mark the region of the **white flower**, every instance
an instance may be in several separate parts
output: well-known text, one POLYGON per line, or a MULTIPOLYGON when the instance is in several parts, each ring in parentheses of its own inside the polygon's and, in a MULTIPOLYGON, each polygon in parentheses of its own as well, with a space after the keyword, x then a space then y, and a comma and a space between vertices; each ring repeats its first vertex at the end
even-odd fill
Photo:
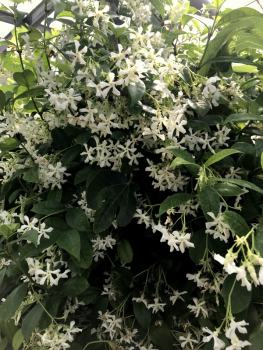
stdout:
POLYGON ((111 72, 108 74, 109 78, 109 82, 101 82, 99 85, 102 87, 100 88, 105 88, 106 86, 106 89, 102 90, 102 95, 105 99, 110 89, 112 88, 112 91, 114 95, 120 96, 120 91, 117 90, 115 86, 116 85, 122 85, 124 80, 123 79, 119 79, 119 80, 114 82, 115 74, 111 72))
POLYGON ((187 308, 189 308, 195 315, 195 317, 198 317, 200 313, 200 311, 205 318, 208 317, 208 312, 205 305, 205 301, 199 300, 197 298, 193 298, 193 301, 195 305, 188 305, 187 308))
POLYGON ((177 300, 179 299, 183 301, 185 301, 181 296, 181 295, 186 294, 187 294, 187 291, 180 292, 178 291, 173 291, 173 295, 169 297, 169 298, 173 305, 174 305, 177 300))
POLYGON ((75 53, 71 51, 66 51, 66 54, 73 57, 73 60, 71 64, 71 67, 74 67, 76 65, 76 61, 77 62, 82 65, 85 65, 86 63, 84 59, 82 58, 82 54, 87 52, 87 47, 85 46, 82 50, 78 51, 80 45, 79 41, 75 40, 75 53))
POLYGON ((203 338, 203 342, 209 342, 212 338, 214 341, 214 350, 219 350, 224 348, 225 347, 225 343, 220 339, 218 337, 219 332, 218 330, 214 331, 212 331, 206 327, 201 329, 204 330, 202 331, 211 335, 208 336, 204 336, 203 338))
POLYGON ((37 226, 34 225, 38 223, 38 219, 34 218, 33 219, 29 219, 29 217, 25 215, 23 219, 27 224, 23 224, 17 231, 17 232, 21 232, 24 233, 24 232, 29 230, 32 229, 38 230, 37 226))
POLYGON ((225 350, 240 350, 245 347, 251 345, 251 343, 245 340, 246 341, 242 341, 237 338, 233 339, 235 340, 231 340, 232 345, 227 347, 225 350))
POLYGON ((231 339, 231 340, 236 338, 236 334, 235 333, 237 329, 241 334, 246 334, 247 332, 246 328, 242 326, 246 326, 250 324, 248 322, 247 324, 244 320, 237 322, 236 323, 233 319, 230 324, 229 329, 227 330, 225 334, 227 338, 231 339))
POLYGON ((120 67, 121 63, 122 60, 126 60, 125 59, 128 54, 129 56, 131 52, 131 48, 130 47, 124 51, 123 50, 123 46, 120 44, 118 44, 118 49, 119 53, 117 53, 111 52, 111 58, 116 58, 118 59, 115 66, 120 67))
POLYGON ((144 213, 143 213, 141 209, 137 209, 136 212, 133 217, 135 218, 139 218, 137 222, 139 224, 140 224, 144 223, 146 226, 147 229, 150 225, 150 217, 148 216, 144 213))
POLYGON ((217 216, 217 218, 213 212, 207 212, 207 214, 215 221, 208 222, 204 225, 206 225, 206 233, 213 234, 214 239, 219 238, 220 238, 221 242, 222 240, 226 242, 230 236, 230 228, 228 224, 224 222, 224 218, 221 212, 217 216), (211 228, 215 226, 215 227, 212 231, 211 228))
POLYGON ((186 334, 186 338, 185 336, 181 336, 180 335, 179 340, 184 342, 181 343, 181 347, 184 348, 185 348, 186 344, 189 344, 192 350, 194 345, 193 343, 198 343, 198 341, 194 339, 190 338, 192 337, 192 334, 190 332, 186 334))
POLYGON ((164 311, 164 306, 167 304, 163 303, 159 303, 159 298, 154 298, 154 304, 148 304, 147 308, 149 309, 151 308, 153 309, 153 313, 157 313, 159 310, 164 311))

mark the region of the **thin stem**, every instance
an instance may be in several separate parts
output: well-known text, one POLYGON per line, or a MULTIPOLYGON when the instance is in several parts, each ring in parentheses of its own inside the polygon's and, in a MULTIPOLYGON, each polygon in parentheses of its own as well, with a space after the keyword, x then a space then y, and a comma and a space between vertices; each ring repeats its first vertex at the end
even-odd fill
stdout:
POLYGON ((46 35, 45 36, 46 32, 46 25, 48 12, 47 7, 47 3, 45 0, 45 13, 44 28, 43 34, 44 36, 44 48, 45 54, 49 68, 50 71, 52 69, 51 66, 49 58, 47 54, 46 41, 45 37, 46 35))

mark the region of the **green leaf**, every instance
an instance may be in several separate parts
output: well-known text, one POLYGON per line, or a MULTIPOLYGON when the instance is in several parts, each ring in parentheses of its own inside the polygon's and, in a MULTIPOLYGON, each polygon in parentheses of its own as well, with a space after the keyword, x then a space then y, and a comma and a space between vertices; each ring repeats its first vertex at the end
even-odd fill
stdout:
POLYGON ((255 247, 260 254, 261 257, 263 257, 263 224, 262 226, 261 224, 257 226, 256 230, 255 243, 255 247))
POLYGON ((15 313, 23 301, 23 300, 27 293, 28 287, 27 283, 22 283, 11 292, 7 297, 5 302, 0 307, 0 321, 8 321, 15 313))
POLYGON ((147 331, 150 325, 151 319, 151 311, 141 302, 139 303, 135 301, 133 301, 133 309, 135 317, 140 326, 146 331, 147 331))
MULTIPOLYGON (((0 110, 3 110, 5 106, 6 98, 4 93, 1 89, 0 92, 0 110)), ((1 45, 1 41, 0 43, 1 45)))
MULTIPOLYGON (((160 324, 155 324, 155 322, 152 322, 149 333, 150 338, 154 344, 155 344, 162 350, 174 350, 174 342, 175 342, 170 330, 167 324, 162 320, 163 321, 160 326, 160 324)), ((157 321, 157 318, 154 319, 157 321)))
POLYGON ((165 14, 164 4, 163 6, 163 1, 159 0, 150 0, 150 1, 153 6, 162 17, 163 19, 165 14))
POLYGON ((14 241, 10 242, 11 243, 20 242, 18 241, 26 240, 32 242, 37 248, 38 238, 38 231, 34 230, 35 229, 31 229, 27 231, 23 234, 23 235, 14 241))
POLYGON ((28 182, 37 183, 39 182, 39 164, 36 164, 34 167, 29 170, 23 175, 23 179, 28 182))
POLYGON ((248 17, 258 16, 262 16, 262 14, 258 11, 252 8, 248 7, 240 7, 242 8, 235 9, 230 12, 222 17, 219 21, 216 26, 216 28, 218 28, 231 22, 238 21, 242 19, 246 19, 248 17))
POLYGON ((67 223, 70 227, 79 231, 89 231, 91 230, 89 222, 85 213, 81 208, 71 208, 67 210, 66 217, 66 221, 67 223))
POLYGON ((179 157, 177 157, 177 158, 173 160, 170 166, 170 168, 182 165, 191 165, 195 166, 199 168, 199 165, 193 163, 183 159, 179 157))
POLYGON ((81 301, 82 301, 87 305, 93 302, 97 297, 101 295, 101 290, 99 288, 95 287, 93 287, 89 286, 87 290, 78 297, 78 300, 81 301))
POLYGON ((116 215, 116 212, 119 210, 117 217, 117 225, 122 227, 127 225, 132 219, 136 209, 136 205, 137 205, 134 193, 137 189, 137 185, 133 184, 129 184, 127 178, 122 174, 114 171, 96 168, 90 172, 87 182, 86 198, 89 206, 96 211, 93 229, 97 233, 105 231, 112 223, 116 215))
POLYGON ((203 100, 199 100, 196 102, 189 100, 189 105, 196 113, 202 117, 206 115, 211 108, 210 105, 207 101, 203 100))
POLYGON ((13 138, 9 138, 5 139, 5 141, 1 142, 0 143, 0 149, 2 152, 6 152, 17 148, 19 147, 20 143, 19 141, 13 138))
POLYGON ((263 190, 257 186, 252 183, 251 183, 247 181, 237 179, 233 179, 227 178, 228 179, 222 178, 217 178, 215 177, 208 180, 208 183, 217 182, 221 182, 232 183, 240 186, 243 187, 253 190, 262 194, 263 194, 263 190))
POLYGON ((222 125, 223 123, 223 118, 219 115, 208 115, 208 114, 204 116, 200 119, 209 125, 218 125, 216 124, 222 125))
POLYGON ((65 221, 58 217, 50 217, 46 219, 45 222, 48 227, 52 227, 55 230, 62 232, 70 229, 70 228, 66 223, 65 221))
POLYGON ((132 248, 130 244, 126 239, 122 239, 120 243, 117 245, 117 249, 118 255, 122 261, 126 262, 127 263, 131 263, 131 262, 133 259, 133 252, 132 248))
POLYGON ((231 196, 238 196, 244 193, 244 191, 239 187, 233 184, 229 183, 225 183, 223 184, 216 184, 214 187, 215 190, 222 196, 230 197, 231 196))
POLYGON ((128 91, 131 98, 131 106, 133 106, 138 102, 140 101, 144 94, 146 89, 145 85, 142 80, 138 80, 138 81, 134 83, 130 83, 128 86, 128 91))
POLYGON ((12 339, 12 344, 13 350, 18 350, 22 344, 24 340, 24 335, 23 337, 22 329, 19 329, 14 336, 13 341, 12 339))
POLYGON ((194 197, 190 194, 186 193, 176 193, 176 194, 169 196, 161 203, 159 210, 159 216, 166 212, 168 210, 172 208, 177 207, 183 204, 184 204, 193 198, 194 197))
POLYGON ((58 202, 60 203, 62 198, 62 189, 60 189, 56 187, 57 188, 53 188, 55 189, 49 191, 47 196, 47 200, 49 201, 53 201, 58 202))
POLYGON ((194 130, 202 130, 206 131, 211 132, 209 125, 204 121, 196 119, 197 120, 189 120, 187 125, 188 127, 193 129, 194 130))
POLYGON ((1 225, 0 228, 0 235, 2 235, 7 239, 11 236, 12 232, 12 231, 8 225, 1 225))
POLYGON ((34 74, 31 70, 25 69, 22 73, 18 72, 16 72, 13 74, 13 78, 20 86, 24 86, 28 88, 29 88, 37 83, 37 82, 36 78, 34 74))
POLYGON ((219 10, 223 3, 223 0, 212 0, 217 9, 219 10))
MULTIPOLYGON (((170 149, 170 150, 175 156, 183 159, 191 163, 195 164, 195 161, 191 154, 183 150, 179 149, 170 149)), ((196 165, 189 164, 187 164, 185 165, 189 172, 195 176, 198 174, 198 167, 194 166, 196 165)))
POLYGON ((249 346, 249 350, 263 350, 262 333, 263 335, 263 322, 261 321, 253 330, 249 337, 249 342, 252 344, 249 346))
POLYGON ((91 245, 89 241, 85 232, 80 232, 80 257, 78 260, 73 256, 71 257, 74 264, 82 268, 86 268, 85 269, 89 268, 92 263, 93 255, 93 250, 91 245))
POLYGON ((241 236, 245 236, 249 231, 250 230, 246 222, 241 215, 237 214, 236 212, 227 210, 222 215, 224 219, 224 223, 225 221, 235 233, 236 235, 241 236))
POLYGON ((63 204, 54 201, 48 200, 47 201, 43 201, 36 204, 31 210, 32 211, 35 213, 45 215, 51 215, 56 213, 60 213, 67 210, 63 204))
POLYGON ((89 284, 87 280, 83 277, 79 276, 76 276, 69 279, 64 283, 62 291, 66 296, 72 297, 76 297, 80 294, 84 292, 89 286, 89 284))
POLYGON ((235 284, 230 300, 231 304, 231 310, 233 314, 235 314, 247 309, 251 301, 252 293, 252 291, 248 291, 246 287, 241 286, 241 282, 236 280, 236 274, 233 274, 228 276, 225 280, 223 284, 222 293, 225 304, 225 307, 227 307, 229 298, 230 292, 232 289, 234 282, 235 284))
POLYGON ((259 121, 263 122, 263 116, 256 115, 240 114, 233 114, 226 118, 226 121, 225 119, 224 124, 226 124, 232 122, 242 122, 251 121, 256 120, 254 121, 259 121))
POLYGON ((225 158, 226 157, 236 153, 241 153, 241 151, 237 150, 230 149, 226 149, 218 152, 212 156, 206 161, 204 165, 208 167, 209 166, 225 158))
POLYGON ((71 163, 80 153, 81 149, 81 145, 75 145, 71 147, 64 153, 64 154, 61 160, 63 166, 65 166, 71 163))
POLYGON ((206 213, 210 212, 214 213, 216 217, 217 216, 219 212, 220 206, 220 198, 217 192, 212 187, 208 186, 207 186, 199 192, 197 196, 200 202, 201 207, 204 214, 204 215, 208 221, 211 221, 211 217, 206 213))
POLYGON ((37 86, 37 87, 29 89, 30 90, 25 91, 18 95, 17 95, 13 101, 14 102, 19 99, 25 98, 28 97, 32 97, 43 96, 45 92, 45 88, 43 87, 37 86))
POLYGON ((88 176, 91 171, 91 167, 89 166, 88 166, 84 168, 77 173, 74 179, 74 185, 76 185, 82 182, 87 181, 88 176))
POLYGON ((65 250, 69 253, 75 257, 79 260, 80 260, 80 238, 79 233, 78 231, 74 229, 70 229, 65 231, 60 234, 59 238, 56 243, 61 248, 65 250))
POLYGON ((256 151, 255 146, 246 142, 237 142, 230 148, 238 150, 243 153, 246 154, 253 156, 256 156, 256 151))
MULTIPOLYGON (((253 65, 247 65, 244 64, 240 65, 232 65, 232 70, 236 73, 257 73, 258 71, 257 67, 256 67, 253 65)), ((243 48, 240 47, 239 51, 243 51, 243 48)), ((263 40, 262 41, 263 43, 263 40)))
POLYGON ((45 311, 43 308, 45 304, 43 305, 44 302, 42 300, 42 305, 38 304, 37 304, 29 311, 25 317, 22 322, 22 327, 21 325, 22 332, 26 341, 28 342, 32 333, 38 325, 38 324, 45 313, 45 311))
POLYGON ((189 248, 189 254, 194 263, 199 264, 201 259, 203 259, 206 248, 206 242, 207 234, 206 234, 204 229, 201 229, 196 232, 194 232, 191 238, 191 243, 195 244, 194 245, 194 248, 189 248))

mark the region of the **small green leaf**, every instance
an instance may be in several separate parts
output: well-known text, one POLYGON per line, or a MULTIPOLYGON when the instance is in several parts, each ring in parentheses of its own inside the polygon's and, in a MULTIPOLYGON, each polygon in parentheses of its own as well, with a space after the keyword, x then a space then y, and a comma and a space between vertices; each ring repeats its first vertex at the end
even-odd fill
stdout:
POLYGON ((76 297, 80 294, 84 292, 89 286, 89 284, 85 278, 80 276, 76 276, 69 279, 64 283, 62 291, 66 296, 72 297, 76 297))
POLYGON ((253 65, 237 64, 233 64, 232 66, 232 70, 236 73, 257 73, 258 71, 257 67, 256 67, 253 65))
POLYGON ((44 306, 45 304, 42 300, 41 304, 37 304, 29 311, 25 317, 22 322, 22 328, 21 326, 22 332, 24 337, 27 342, 29 341, 31 335, 35 329, 38 325, 38 324, 45 313, 44 306))
POLYGON ((209 125, 204 121, 196 119, 197 120, 189 120, 187 126, 188 127, 193 129, 194 130, 202 130, 206 131, 211 132, 209 125))
POLYGON ((225 183, 223 184, 216 184, 214 187, 215 190, 222 196, 230 197, 231 196, 238 196, 244 193, 244 191, 239 187, 233 184, 229 183, 225 183))
POLYGON ((23 179, 28 182, 37 183, 39 182, 39 166, 37 163, 34 167, 29 170, 23 175, 23 179))
POLYGON ((118 244, 117 249, 118 255, 122 261, 123 261, 127 263, 131 263, 131 262, 133 258, 133 252, 132 248, 130 244, 126 239, 122 239, 120 243, 118 244))
MULTIPOLYGON (((167 324, 162 320, 163 321, 161 324, 157 324, 153 321, 150 328, 149 333, 150 338, 155 345, 162 350, 174 350, 174 339, 169 328, 167 324)), ((157 321, 157 318, 154 319, 157 321)))
POLYGON ((178 158, 174 159, 170 166, 170 168, 182 165, 192 165, 198 167, 200 166, 198 165, 183 159, 179 157, 176 157, 178 158))
POLYGON ((206 213, 210 212, 214 213, 215 216, 217 216, 219 212, 220 206, 220 198, 217 192, 212 187, 208 186, 207 186, 199 192, 197 196, 199 199, 202 210, 204 214, 204 215, 208 221, 211 221, 211 217, 206 213))
POLYGON ((248 291, 246 287, 241 285, 240 281, 236 281, 236 274, 232 274, 227 277, 224 282, 222 292, 225 304, 225 307, 227 307, 231 290, 233 286, 234 282, 235 284, 230 300, 231 304, 231 310, 233 314, 235 314, 247 309, 250 303, 252 295, 252 291, 248 291))
POLYGON ((49 191, 47 196, 47 200, 49 201, 53 201, 58 202, 60 203, 62 198, 62 189, 60 189, 56 187, 57 188, 53 188, 55 189, 49 191))
POLYGON ((260 254, 261 257, 263 257, 263 224, 262 226, 261 224, 257 226, 256 230, 255 243, 255 247, 260 254))
POLYGON ((242 122, 251 121, 256 120, 254 121, 259 121, 263 122, 263 116, 256 115, 240 114, 233 114, 226 118, 226 121, 225 119, 224 124, 226 124, 232 122, 242 122))
POLYGON ((78 297, 78 300, 82 301, 87 305, 91 303, 100 295, 101 295, 101 289, 100 289, 96 287, 88 287, 88 289, 78 297))
POLYGON ((162 17, 163 19, 165 15, 165 10, 164 6, 163 1, 159 0, 150 0, 150 1, 153 6, 162 17))
POLYGON ((3 321, 8 321, 15 313, 23 301, 24 298, 27 293, 28 287, 27 283, 22 283, 11 292, 7 297, 5 302, 0 307, 0 320, 3 321))
POLYGON ((262 194, 263 194, 263 190, 257 186, 250 182, 242 180, 237 179, 223 178, 217 178, 215 177, 208 180, 208 183, 217 182, 223 182, 236 184, 242 187, 244 187, 253 190, 262 194))
POLYGON ((12 344, 13 350, 18 350, 22 344, 24 340, 24 335, 23 337, 22 329, 19 329, 14 336, 13 341, 12 339, 12 344))
POLYGON ((70 229, 65 231, 60 234, 59 238, 56 243, 61 248, 65 250, 72 255, 77 259, 80 260, 80 237, 78 231, 74 229, 70 229))
POLYGON ((29 89, 28 90, 21 93, 22 94, 17 95, 13 101, 14 102, 19 99, 20 99, 28 97, 32 97, 43 96, 45 92, 45 88, 43 87, 37 86, 37 87, 29 89))
POLYGON ((151 319, 151 311, 141 302, 139 303, 135 301, 133 301, 133 309, 135 317, 140 326, 146 331, 147 331, 150 325, 151 319))
POLYGON ((54 201, 48 200, 47 201, 43 201, 36 204, 31 210, 33 212, 38 214, 47 215, 51 215, 56 213, 60 213, 66 210, 65 206, 62 204, 54 201))
MULTIPOLYGON (((183 150, 174 148, 176 149, 170 149, 170 150, 175 156, 183 159, 190 163, 196 164, 195 163, 195 161, 191 154, 183 150)), ((190 164, 185 164, 186 167, 191 174, 195 176, 198 174, 198 167, 194 165, 190 164)))
POLYGON ((38 238, 38 231, 34 230, 35 229, 31 229, 27 231, 23 234, 23 235, 14 241, 10 242, 11 243, 20 242, 18 241, 26 240, 32 242, 37 248, 38 238))
POLYGON ((225 158, 226 157, 236 153, 241 153, 241 151, 237 150, 230 149, 226 149, 218 152, 212 156, 206 161, 204 165, 208 167, 209 166, 225 158))
POLYGON ((244 236, 249 232, 249 228, 246 222, 241 215, 237 214, 236 212, 227 210, 222 215, 225 221, 235 233, 236 235, 240 236, 244 236))
POLYGON ((0 143, 0 149, 2 152, 6 152, 17 148, 19 147, 20 143, 19 141, 13 138, 9 138, 5 139, 5 141, 1 142, 0 143))
POLYGON ((178 193, 167 197, 161 204, 159 210, 159 215, 161 215, 171 208, 177 207, 183 204, 184 204, 193 198, 194 197, 190 194, 186 193, 178 193))
POLYGON ((255 142, 256 152, 256 156, 258 157, 259 155, 260 157, 263 152, 263 139, 256 139, 255 142))
POLYGON ((134 83, 130 83, 128 86, 128 91, 130 95, 132 103, 131 106, 133 106, 139 101, 140 101, 144 94, 146 89, 145 85, 142 80, 138 80, 138 81, 134 83))
POLYGON ((0 228, 0 235, 2 235, 7 239, 11 236, 12 232, 12 231, 8 225, 1 225, 0 228))
POLYGON ((85 269, 89 268, 92 263, 93 255, 93 250, 91 245, 87 237, 86 232, 80 232, 80 257, 78 260, 73 256, 71 257, 74 264, 80 267, 85 269))
POLYGON ((89 222, 85 213, 81 208, 71 208, 67 210, 66 217, 66 221, 67 223, 70 227, 79 231, 89 231, 91 230, 89 222))
POLYGON ((20 86, 24 86, 28 88, 29 88, 37 83, 37 82, 36 78, 34 74, 31 70, 25 69, 22 73, 18 72, 16 72, 13 74, 13 78, 20 86))

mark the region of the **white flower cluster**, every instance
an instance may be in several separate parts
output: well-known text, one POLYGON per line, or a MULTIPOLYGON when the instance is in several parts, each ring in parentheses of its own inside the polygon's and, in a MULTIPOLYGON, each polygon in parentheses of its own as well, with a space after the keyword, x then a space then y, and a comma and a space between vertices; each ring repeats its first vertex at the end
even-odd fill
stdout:
POLYGON ((116 245, 116 240, 111 236, 113 235, 108 235, 105 237, 104 238, 99 236, 100 235, 96 235, 95 239, 93 239, 91 240, 92 244, 94 261, 96 261, 97 262, 99 258, 104 258, 105 254, 105 251, 109 248, 113 249, 113 245, 116 245))
POLYGON ((23 225, 16 231, 23 234, 28 231, 30 230, 34 230, 37 231, 38 235, 38 238, 37 245, 39 245, 42 236, 47 239, 48 239, 51 237, 47 234, 53 231, 53 229, 52 227, 48 228, 45 228, 46 226, 45 222, 39 223, 38 219, 34 218, 33 219, 29 219, 29 217, 25 215, 23 219, 23 225), (38 224, 37 226, 35 225, 38 224))

